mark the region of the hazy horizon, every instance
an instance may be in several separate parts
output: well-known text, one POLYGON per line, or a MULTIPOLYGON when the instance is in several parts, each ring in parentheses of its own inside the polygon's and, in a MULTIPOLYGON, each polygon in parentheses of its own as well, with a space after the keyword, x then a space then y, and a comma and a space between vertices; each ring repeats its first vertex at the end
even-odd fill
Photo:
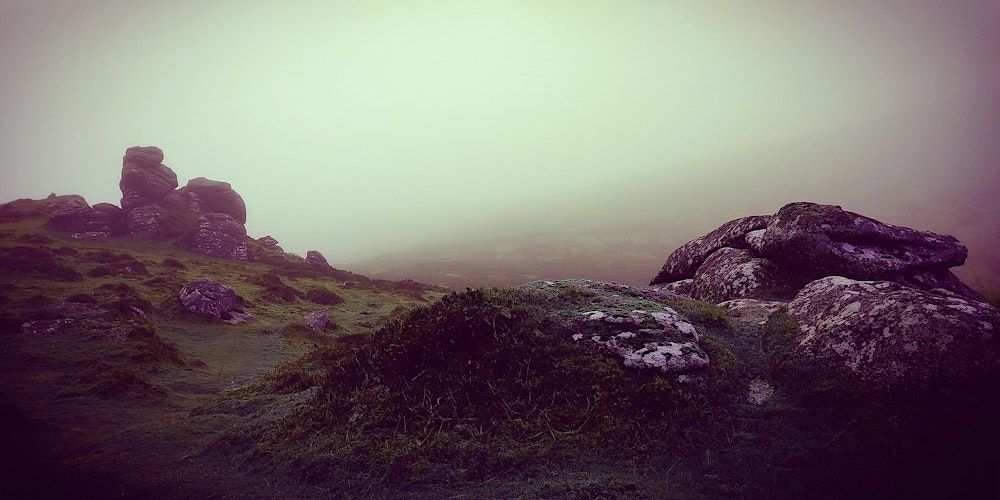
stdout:
POLYGON ((380 256, 499 238, 595 234, 614 239, 686 240, 741 215, 773 212, 786 202, 806 200, 833 204, 890 222, 956 235, 971 248, 970 266, 994 280, 1000 275, 1000 140, 999 3, 983 1, 953 3, 901 1, 819 6, 787 1, 722 4, 711 2, 404 2, 301 2, 294 5, 247 2, 0 1, 0 201, 78 192, 90 202, 119 202, 118 179, 126 146, 159 145, 182 183, 199 176, 230 182, 246 201, 251 236, 274 235, 288 251, 322 250, 333 263, 350 264, 380 256))

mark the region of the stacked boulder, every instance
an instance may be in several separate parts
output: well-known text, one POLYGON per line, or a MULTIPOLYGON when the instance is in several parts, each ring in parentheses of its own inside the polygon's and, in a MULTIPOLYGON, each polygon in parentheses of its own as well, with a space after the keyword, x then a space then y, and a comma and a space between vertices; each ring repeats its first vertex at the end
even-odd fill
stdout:
POLYGON ((949 269, 964 264, 968 250, 954 237, 887 224, 842 209, 838 206, 801 202, 785 205, 774 216, 754 216, 733 220, 706 235, 685 244, 671 254, 651 284, 687 291, 692 297, 717 303, 732 299, 755 298, 791 299, 806 283, 827 276, 841 276, 853 279, 891 281, 924 290, 942 288, 972 299, 980 299, 979 294, 960 281, 949 269))
POLYGON ((669 257, 650 285, 721 305, 735 314, 761 324, 776 310, 787 307, 788 313, 799 325, 800 345, 806 354, 850 370, 878 384, 928 380, 962 374, 996 372, 999 367, 996 332, 1000 325, 997 310, 984 302, 980 294, 959 280, 949 269, 964 264, 968 250, 954 237, 887 224, 831 205, 801 202, 788 204, 772 216, 752 216, 730 221, 717 229, 676 249, 669 257))
POLYGON ((248 260, 245 204, 240 196, 228 183, 206 179, 201 177, 190 180, 185 186, 179 189, 176 173, 163 164, 163 152, 157 147, 131 147, 124 156, 120 184, 126 232, 131 236, 139 238, 167 239, 182 237, 189 238, 188 249, 199 253, 238 260, 248 260))

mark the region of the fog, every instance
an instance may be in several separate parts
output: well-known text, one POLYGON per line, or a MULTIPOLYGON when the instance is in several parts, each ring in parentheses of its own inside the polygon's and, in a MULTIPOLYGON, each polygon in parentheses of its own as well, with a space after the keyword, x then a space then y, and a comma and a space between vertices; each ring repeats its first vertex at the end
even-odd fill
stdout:
POLYGON ((321 249, 333 263, 348 265, 380 255, 432 254, 435 247, 527 236, 597 235, 613 240, 662 242, 665 248, 744 214, 773 212, 786 202, 804 200, 832 203, 891 222, 958 235, 971 249, 967 279, 990 281, 1000 277, 1000 139, 1000 33, 1000 4, 990 1, 946 2, 899 1, 819 2, 498 2, 0 1, 0 200, 79 192, 91 203, 120 200, 117 184, 124 148, 134 145, 159 145, 181 181, 201 176, 230 182, 247 202, 250 234, 276 236, 287 250, 321 249))

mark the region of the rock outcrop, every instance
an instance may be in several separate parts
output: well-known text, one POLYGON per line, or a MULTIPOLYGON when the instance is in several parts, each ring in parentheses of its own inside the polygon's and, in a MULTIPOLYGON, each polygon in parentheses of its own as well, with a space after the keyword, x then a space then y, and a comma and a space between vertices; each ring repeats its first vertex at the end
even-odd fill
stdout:
POLYGON ((960 281, 949 269, 965 263, 967 249, 953 237, 888 224, 844 210, 838 206, 799 202, 785 205, 773 216, 754 216, 733 220, 700 238, 687 243, 670 254, 661 270, 651 283, 686 291, 694 298, 716 302, 744 298, 789 300, 804 284, 826 276, 844 276, 854 279, 891 281, 923 290, 942 288, 968 298, 980 300, 979 294, 960 281))
POLYGON ((953 278, 948 269, 964 263, 968 253, 966 248, 954 237, 887 224, 852 212, 842 210, 839 206, 804 203, 793 203, 782 207, 771 220, 761 238, 760 254, 807 281, 827 276, 840 276, 864 280, 887 280, 922 288, 946 288, 966 296, 971 291, 953 278))
POLYGON ((230 184, 201 177, 192 179, 179 190, 176 173, 163 164, 163 151, 154 147, 132 147, 127 150, 123 161, 122 176, 119 184, 122 191, 123 220, 126 234, 136 238, 163 239, 178 239, 188 242, 188 249, 209 255, 239 260, 248 260, 248 241, 245 228, 246 216, 245 202, 230 184))
POLYGON ((246 261, 248 257, 247 237, 245 227, 230 215, 221 213, 207 213, 198 218, 198 230, 191 241, 189 249, 196 252, 213 256, 246 261))
POLYGON ((47 222, 48 227, 55 230, 70 233, 73 237, 82 238, 108 238, 122 234, 124 223, 124 215, 118 207, 105 203, 98 204, 92 207, 80 196, 75 195, 61 197, 52 200, 51 212, 47 222))
POLYGON ((323 268, 332 268, 323 254, 316 250, 308 250, 306 257, 306 262, 315 266, 323 268))
POLYGON ((208 316, 232 323, 244 321, 251 317, 236 307, 239 301, 239 297, 233 289, 221 282, 205 279, 191 281, 180 290, 179 297, 182 306, 189 312, 208 316))
POLYGON ((668 257, 661 270, 650 283, 652 285, 668 283, 694 277, 696 272, 703 262, 714 252, 724 247, 739 248, 747 248, 746 235, 752 231, 763 229, 768 225, 771 216, 749 216, 727 222, 715 230, 683 245, 676 250, 668 257))
POLYGON ((1000 347, 996 340, 1000 322, 997 310, 988 304, 968 299, 941 289, 930 293, 889 281, 860 281, 832 275, 815 281, 805 286, 788 306, 788 314, 798 322, 801 346, 805 355, 851 370, 863 379, 877 385, 947 381, 958 382, 974 380, 988 374, 996 374, 1000 365, 1000 347))

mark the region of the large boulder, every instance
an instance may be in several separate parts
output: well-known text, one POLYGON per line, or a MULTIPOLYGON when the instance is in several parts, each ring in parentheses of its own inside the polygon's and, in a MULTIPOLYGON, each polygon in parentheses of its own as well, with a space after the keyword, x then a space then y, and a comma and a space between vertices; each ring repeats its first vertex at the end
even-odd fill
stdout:
MULTIPOLYGON (((769 223, 760 241, 760 255, 808 281, 827 276, 842 276, 854 279, 895 281, 921 287, 928 286, 917 276, 946 272, 949 268, 963 264, 967 256, 967 249, 954 237, 887 224, 855 213, 843 210, 839 206, 800 202, 783 206, 769 223)), ((942 279, 928 285, 935 287, 943 287, 968 296, 970 291, 967 287, 956 285, 957 280, 942 279)))
POLYGON ((234 290, 221 282, 205 279, 201 279, 190 282, 182 288, 179 294, 180 302, 188 312, 224 319, 230 316, 231 312, 235 310, 238 301, 238 297, 234 290))
POLYGON ((178 192, 186 199, 190 207, 199 213, 223 213, 231 216, 242 224, 246 224, 246 209, 244 201, 238 193, 234 191, 229 183, 211 180, 201 177, 190 180, 184 188, 178 192))
POLYGON ((630 287, 626 285, 585 280, 535 281, 522 285, 518 289, 538 293, 549 298, 550 317, 566 329, 580 348, 613 353, 620 358, 624 365, 631 368, 648 369, 671 374, 685 374, 706 368, 711 360, 699 344, 700 337, 696 327, 677 311, 662 301, 680 297, 664 290, 630 287))
POLYGON ((212 256, 244 261, 248 259, 248 253, 246 229, 241 223, 228 214, 216 213, 209 213, 198 217, 198 229, 191 241, 189 247, 192 251, 212 256))
POLYGON ((748 233, 765 228, 770 220, 770 216, 750 216, 729 221, 710 233, 684 244, 669 255, 661 270, 651 281, 650 285, 669 283, 685 279, 693 278, 697 270, 708 257, 717 250, 724 247, 739 248, 744 248, 748 246, 746 239, 748 233))
POLYGON ((168 167, 162 164, 163 158, 163 153, 159 148, 151 147, 131 147, 127 149, 124 157, 121 177, 119 185, 123 195, 121 206, 125 211, 155 203, 169 194, 178 186, 176 174, 168 167))
POLYGON ((742 298, 778 298, 789 299, 795 294, 792 279, 784 275, 781 269, 769 260, 757 257, 747 250, 726 247, 713 252, 698 269, 690 289, 690 295, 695 298, 715 303, 742 298))
POLYGON ((323 254, 316 250, 308 250, 306 257, 306 262, 315 266, 323 268, 332 268, 323 254))
POLYGON ((805 286, 788 306, 788 314, 798 322, 801 348, 806 355, 854 372, 862 379, 878 386, 947 381, 967 381, 996 374, 1000 365, 1000 352, 997 335, 1000 325, 998 311, 989 304, 965 298, 945 290, 926 292, 888 281, 860 281, 832 275, 815 281, 805 286))

